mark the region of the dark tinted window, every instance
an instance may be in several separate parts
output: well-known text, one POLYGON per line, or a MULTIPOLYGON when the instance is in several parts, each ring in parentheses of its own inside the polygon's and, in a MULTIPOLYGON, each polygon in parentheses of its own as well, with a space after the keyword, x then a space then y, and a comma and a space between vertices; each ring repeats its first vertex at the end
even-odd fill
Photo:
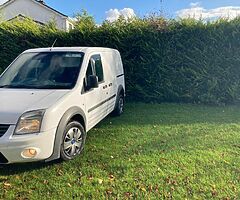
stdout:
POLYGON ((90 59, 88 65, 87 72, 86 70, 86 75, 84 81, 84 91, 87 91, 92 88, 89 87, 88 80, 90 75, 96 75, 98 78, 98 82, 100 82, 104 81, 104 77, 103 68, 102 64, 101 57, 100 55, 92 55, 90 59))
POLYGON ((18 57, 18 58, 2 76, 0 80, 0 87, 19 88, 26 88, 49 89, 53 88, 56 89, 70 89, 74 87, 78 78, 79 73, 81 66, 84 54, 80 52, 42 52, 40 53, 25 53, 18 57))
POLYGON ((94 74, 92 64, 91 59, 88 64, 88 66, 86 74, 84 81, 84 91, 88 91, 90 89, 88 85, 88 79, 90 75, 94 75, 95 73, 94 74))
POLYGON ((89 61, 87 70, 86 74, 86 78, 87 77, 91 75, 94 75, 92 68, 92 66, 91 61, 89 61))
POLYGON ((98 75, 98 82, 100 82, 104 81, 104 76, 102 63, 101 56, 99 55, 95 55, 93 56, 92 57, 93 61, 94 59, 95 67, 95 71, 97 77, 98 75))

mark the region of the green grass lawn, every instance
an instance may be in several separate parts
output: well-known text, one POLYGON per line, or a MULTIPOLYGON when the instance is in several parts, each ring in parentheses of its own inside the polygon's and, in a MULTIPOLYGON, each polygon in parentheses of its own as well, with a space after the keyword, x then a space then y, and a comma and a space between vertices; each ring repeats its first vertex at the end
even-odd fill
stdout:
POLYGON ((124 116, 117 118, 107 118, 94 129, 89 132, 85 149, 82 155, 74 161, 62 163, 57 162, 46 164, 37 163, 33 164, 23 164, 4 166, 0 166, 0 199, 103 199, 219 199, 240 199, 240 106, 219 107, 169 104, 154 105, 146 104, 128 104, 124 116))

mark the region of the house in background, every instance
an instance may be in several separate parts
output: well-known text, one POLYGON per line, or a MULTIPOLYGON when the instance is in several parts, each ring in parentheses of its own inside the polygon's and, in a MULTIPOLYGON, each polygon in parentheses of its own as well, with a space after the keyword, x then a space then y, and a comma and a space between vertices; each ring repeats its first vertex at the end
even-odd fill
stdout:
POLYGON ((57 28, 61 30, 68 31, 74 28, 74 22, 66 15, 65 15, 58 11, 48 6, 44 1, 40 0, 8 0, 8 1, 1 5, 0 6, 0 15, 3 21, 9 21, 13 20, 17 18, 22 19, 27 17, 32 19, 37 23, 43 25, 48 23, 54 20, 56 23, 57 28))

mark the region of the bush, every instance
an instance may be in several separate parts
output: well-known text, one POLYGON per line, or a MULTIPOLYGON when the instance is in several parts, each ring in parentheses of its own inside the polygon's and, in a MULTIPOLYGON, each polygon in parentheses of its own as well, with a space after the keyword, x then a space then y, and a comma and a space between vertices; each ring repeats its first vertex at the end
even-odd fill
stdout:
POLYGON ((11 23, 5 22, 0 24, 0 46, 1 50, 0 57, 0 71, 4 69, 16 56, 24 50, 30 48, 51 46, 56 37, 58 40, 56 46, 101 46, 119 49, 122 55, 125 69, 126 78, 127 94, 130 100, 148 102, 176 102, 193 103, 216 104, 225 104, 238 103, 240 100, 240 19, 236 19, 231 21, 226 20, 222 20, 206 23, 189 19, 187 20, 168 20, 157 17, 151 17, 143 19, 135 19, 128 21, 121 19, 113 23, 104 22, 102 26, 96 26, 92 17, 78 15, 78 21, 77 28, 67 33, 55 29, 51 26, 39 27, 32 20, 18 21, 11 23))

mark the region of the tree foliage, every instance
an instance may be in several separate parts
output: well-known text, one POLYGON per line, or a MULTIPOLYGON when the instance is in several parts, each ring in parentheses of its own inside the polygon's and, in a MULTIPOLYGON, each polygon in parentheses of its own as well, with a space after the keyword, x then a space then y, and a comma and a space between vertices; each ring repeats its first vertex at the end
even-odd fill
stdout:
POLYGON ((0 69, 3 70, 18 54, 27 49, 31 48, 51 46, 56 37, 58 40, 56 46, 100 46, 114 48, 118 49, 122 55, 126 76, 127 94, 129 99, 137 101, 150 102, 182 102, 193 103, 222 104, 237 103, 240 99, 240 18, 231 21, 227 20, 220 20, 208 23, 191 19, 179 20, 167 20, 161 17, 154 16, 142 19, 136 18, 129 21, 121 18, 117 21, 112 23, 105 21, 101 26, 97 26, 92 17, 83 12, 76 16, 76 24, 75 29, 67 33, 52 28, 52 26, 40 27, 30 20, 23 21, 5 22, 0 24, 0 46, 1 50, 0 57, 0 69))

